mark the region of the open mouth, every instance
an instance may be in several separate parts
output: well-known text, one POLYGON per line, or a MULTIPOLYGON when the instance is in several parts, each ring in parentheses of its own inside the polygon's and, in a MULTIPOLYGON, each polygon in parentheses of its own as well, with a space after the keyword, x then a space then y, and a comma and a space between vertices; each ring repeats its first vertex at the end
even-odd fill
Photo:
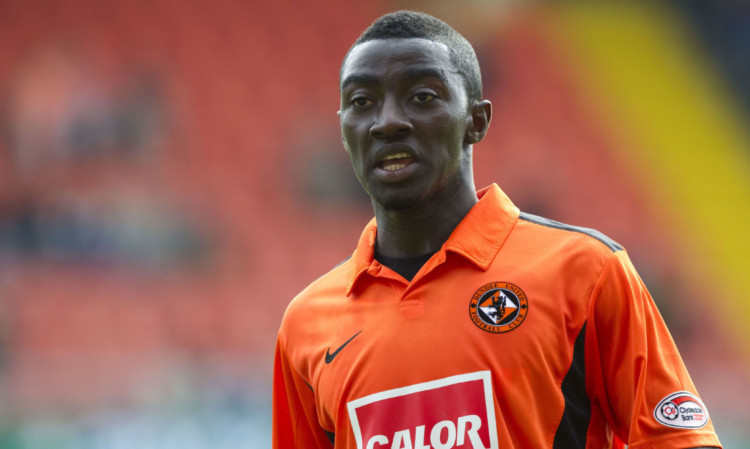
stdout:
POLYGON ((379 167, 380 168, 386 171, 396 171, 404 168, 411 164, 414 160, 406 153, 398 153, 396 154, 390 155, 384 158, 384 160, 380 162, 379 167))

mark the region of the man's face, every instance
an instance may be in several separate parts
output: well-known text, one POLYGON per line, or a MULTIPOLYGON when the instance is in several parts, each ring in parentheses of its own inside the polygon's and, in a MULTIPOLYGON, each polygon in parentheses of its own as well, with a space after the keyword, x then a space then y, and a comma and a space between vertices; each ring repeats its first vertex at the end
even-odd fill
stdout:
POLYGON ((356 176, 375 203, 387 210, 402 210, 421 205, 431 199, 450 196, 451 190, 463 187, 467 182, 473 187, 470 147, 466 140, 467 129, 471 126, 472 120, 463 79, 450 60, 449 51, 445 45, 423 39, 410 38, 368 41, 353 48, 343 66, 341 76, 341 109, 339 113, 344 144, 350 155, 356 176))

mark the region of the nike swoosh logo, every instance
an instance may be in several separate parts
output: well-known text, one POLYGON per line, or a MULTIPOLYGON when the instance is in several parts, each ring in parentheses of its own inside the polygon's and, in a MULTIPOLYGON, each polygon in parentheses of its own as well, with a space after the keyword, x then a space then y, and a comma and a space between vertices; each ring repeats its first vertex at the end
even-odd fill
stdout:
POLYGON ((355 334, 344 343, 331 354, 328 347, 325 356, 325 363, 330 364, 339 353, 356 337, 363 331, 361 330, 355 334))

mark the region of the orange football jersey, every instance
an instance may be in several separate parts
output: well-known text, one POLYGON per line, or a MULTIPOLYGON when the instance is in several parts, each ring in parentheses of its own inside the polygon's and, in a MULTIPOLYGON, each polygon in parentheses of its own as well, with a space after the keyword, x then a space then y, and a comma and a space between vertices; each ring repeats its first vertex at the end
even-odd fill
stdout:
POLYGON ((678 448, 720 445, 706 408, 699 397, 660 314, 622 247, 598 232, 520 213, 498 186, 493 185, 479 192, 480 199, 443 245, 409 282, 373 258, 377 228, 374 220, 365 228, 353 256, 307 287, 289 304, 278 335, 274 375, 273 438, 275 449, 313 448, 377 449, 518 448, 611 448, 618 440, 633 448, 678 448))

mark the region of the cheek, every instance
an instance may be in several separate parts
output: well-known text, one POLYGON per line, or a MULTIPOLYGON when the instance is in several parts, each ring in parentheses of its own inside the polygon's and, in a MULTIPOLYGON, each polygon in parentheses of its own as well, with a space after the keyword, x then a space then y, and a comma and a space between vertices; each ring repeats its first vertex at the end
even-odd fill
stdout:
POLYGON ((446 115, 436 120, 435 123, 442 123, 440 134, 441 139, 446 142, 449 142, 449 145, 453 146, 457 145, 462 147, 465 139, 466 129, 466 123, 465 116, 460 116, 452 114, 446 114, 446 115))
POLYGON ((342 143, 350 158, 356 172, 361 165, 363 157, 362 150, 363 144, 360 137, 360 134, 355 127, 342 121, 341 124, 341 131, 342 143))
POLYGON ((357 141, 368 135, 368 129, 362 121, 348 120, 345 118, 341 120, 341 128, 342 138, 350 151, 352 149, 352 145, 356 145, 357 141))

